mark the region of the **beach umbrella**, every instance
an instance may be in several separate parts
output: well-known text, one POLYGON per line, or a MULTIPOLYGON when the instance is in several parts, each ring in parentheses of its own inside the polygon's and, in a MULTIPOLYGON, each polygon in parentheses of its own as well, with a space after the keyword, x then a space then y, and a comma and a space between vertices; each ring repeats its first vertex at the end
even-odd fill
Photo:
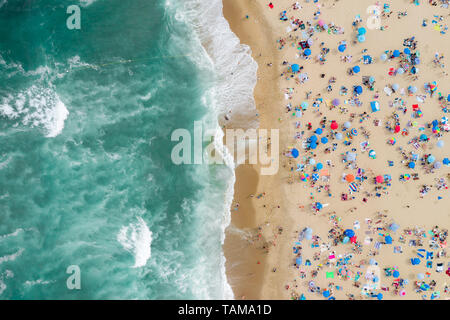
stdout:
POLYGON ((419 280, 423 280, 425 277, 423 273, 419 273, 417 276, 417 277, 419 280))
POLYGON ((337 132, 335 136, 337 140, 342 140, 343 138, 343 137, 342 133, 338 132, 338 134, 337 132))
POLYGON ((376 182, 379 183, 383 183, 384 182, 384 178, 380 175, 379 174, 376 178, 376 182))
POLYGON ((359 35, 358 38, 357 38, 360 43, 361 43, 365 42, 366 38, 365 35, 359 35))
POLYGON ((323 291, 323 295, 326 299, 327 298, 330 296, 330 292, 327 290, 325 291, 323 291))
POLYGON ((435 169, 440 169, 442 167, 442 163, 438 161, 436 161, 433 166, 435 169))
POLYGON ((395 223, 392 223, 389 227, 389 229, 395 232, 401 227, 397 224, 395 223))
POLYGON ((316 167, 317 169, 318 170, 324 169, 323 168, 323 164, 322 163, 318 163, 316 167))
POLYGON ((310 37, 307 41, 308 45, 311 46, 313 45, 314 40, 311 38, 310 37))
POLYGON ((293 64, 291 67, 292 72, 295 73, 299 72, 300 68, 301 67, 297 64, 293 64))
POLYGON ((315 206, 317 210, 321 210, 323 207, 323 206, 320 202, 316 202, 315 206))
POLYGON ((395 91, 399 90, 399 85, 396 83, 392 85, 392 89, 395 91))
POLYGON ((380 60, 382 61, 386 61, 388 58, 388 56, 384 53, 380 56, 380 60))
POLYGON ((346 49, 346 45, 344 44, 342 44, 338 46, 339 53, 340 52, 344 52, 346 49))
POLYGON ((393 240, 391 236, 387 235, 386 237, 385 235, 385 243, 388 244, 392 244, 392 240, 393 240))
POLYGON ((309 105, 308 102, 305 101, 301 103, 301 106, 303 110, 306 110, 307 109, 309 105))
POLYGON ((336 121, 332 121, 331 125, 330 126, 331 129, 334 130, 338 129, 338 123, 336 121))
POLYGON ((394 50, 393 53, 394 58, 395 57, 399 57, 400 55, 400 51, 398 50, 394 50))
POLYGON ((378 293, 377 298, 378 300, 382 300, 383 298, 383 294, 382 293, 378 293))
POLYGON ((311 49, 308 48, 304 50, 304 55, 306 56, 310 56, 311 54, 311 49))
POLYGON ((315 165, 316 161, 314 158, 310 158, 309 160, 309 164, 311 165, 315 165))
POLYGON ((375 275, 372 281, 375 283, 379 282, 379 278, 376 276, 375 275))
POLYGON ((319 129, 316 129, 315 133, 319 135, 320 135, 324 132, 323 131, 321 128, 317 128, 319 129))
POLYGON ((396 125, 394 129, 395 134, 396 133, 400 132, 401 128, 399 125, 396 125))
POLYGON ((354 73, 359 73, 360 71, 360 67, 358 66, 354 66, 352 70, 353 70, 354 73))
POLYGON ((411 50, 409 48, 405 48, 404 51, 405 54, 410 55, 411 54, 411 50))
POLYGON ((333 106, 335 106, 335 107, 340 105, 340 100, 338 99, 334 99, 332 102, 333 106))
POLYGON ((439 125, 439 121, 435 119, 435 120, 432 121, 432 125, 433 127, 437 127, 439 125))
POLYGON ((444 147, 444 143, 445 144, 443 140, 439 140, 437 143, 437 147, 441 148, 444 147))
POLYGON ((410 163, 409 161, 408 167, 412 169, 416 168, 415 167, 415 164, 412 160, 410 163))
POLYGON ((357 85, 359 86, 355 86, 354 90, 356 94, 362 94, 363 90, 361 86, 357 85))
POLYGON ((435 157, 432 155, 431 155, 427 158, 427 162, 431 164, 432 163, 435 161, 435 157))
POLYGON ((369 82, 372 83, 376 82, 375 81, 375 78, 372 76, 369 77, 369 82))
POLYGON ((447 97, 447 101, 450 102, 450 93, 447 97))
POLYGON ((415 93, 416 93, 418 89, 416 88, 418 87, 413 86, 409 86, 408 89, 409 92, 414 94, 415 93))
POLYGON ((414 265, 419 265, 421 261, 420 260, 420 259, 416 257, 417 258, 411 258, 411 264, 414 265))
POLYGON ((376 152, 374 150, 370 150, 369 153, 369 157, 373 159, 376 159, 376 152))
POLYGON ((347 229, 344 231, 344 235, 345 235, 350 238, 354 236, 355 236, 355 232, 351 229, 347 229))
POLYGON ((311 144, 310 142, 310 148, 314 150, 317 148, 317 143, 316 142, 312 142, 311 144))
POLYGON ((347 129, 349 129, 351 127, 351 123, 348 121, 344 123, 344 127, 347 129))
POLYGON ((350 162, 352 162, 356 160, 356 154, 351 152, 349 152, 346 156, 346 160, 350 162))
POLYGON ((444 158, 443 160, 443 164, 448 165, 450 164, 450 159, 448 158, 444 158))
POLYGON ((426 134, 421 134, 420 136, 420 140, 424 141, 428 140, 428 138, 426 134))
POLYGON ((366 30, 366 29, 362 27, 358 29, 358 34, 361 35, 365 35, 367 31, 366 30))
POLYGON ((299 155, 299 151, 297 149, 293 148, 291 151, 292 156, 293 158, 297 158, 299 155))
POLYGON ((355 180, 355 176, 351 174, 347 174, 345 178, 348 183, 349 181, 349 183, 354 181, 355 180))
POLYGON ((402 75, 400 74, 404 74, 405 70, 403 68, 399 68, 396 73, 402 75))
POLYGON ((328 138, 324 137, 321 138, 321 143, 325 144, 328 143, 328 138))
POLYGON ((318 137, 314 135, 310 137, 310 141, 313 142, 317 142, 318 141, 318 137))
POLYGON ((342 243, 345 244, 349 242, 350 240, 351 239, 347 236, 346 235, 343 239, 342 243))
POLYGON ((303 258, 299 257, 297 258, 296 259, 296 265, 298 266, 302 265, 302 259, 303 258))
POLYGON ((351 134, 354 136, 357 136, 358 134, 357 130, 354 128, 351 130, 351 134))

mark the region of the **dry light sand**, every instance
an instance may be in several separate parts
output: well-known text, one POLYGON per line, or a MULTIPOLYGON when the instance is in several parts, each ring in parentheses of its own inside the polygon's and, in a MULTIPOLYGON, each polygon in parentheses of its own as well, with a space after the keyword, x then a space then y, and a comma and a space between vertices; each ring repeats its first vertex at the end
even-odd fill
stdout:
POLYGON ((254 92, 261 128, 280 130, 280 168, 277 175, 259 176, 259 166, 242 165, 238 167, 234 202, 231 210, 232 222, 227 231, 224 248, 227 259, 227 276, 237 299, 297 299, 303 294, 306 299, 325 299, 322 292, 326 287, 336 299, 348 299, 351 293, 354 299, 373 299, 362 293, 366 283, 374 283, 365 279, 369 259, 376 259, 381 271, 378 289, 366 291, 372 294, 383 293, 385 299, 428 299, 433 292, 440 292, 440 299, 450 298, 447 286, 450 279, 446 272, 449 261, 444 243, 435 249, 429 248, 430 232, 437 225, 441 230, 450 229, 450 190, 436 188, 437 179, 443 178, 449 184, 449 167, 445 166, 429 174, 419 160, 414 170, 408 168, 398 147, 403 147, 408 156, 412 150, 421 156, 431 153, 440 161, 449 155, 450 138, 442 131, 443 149, 436 146, 438 140, 425 125, 445 116, 438 100, 438 91, 447 98, 450 91, 448 68, 437 68, 433 62, 435 51, 445 56, 443 63, 450 57, 449 34, 441 34, 432 23, 435 15, 443 15, 440 25, 449 24, 449 10, 421 0, 419 7, 406 0, 387 1, 393 14, 380 20, 384 30, 367 30, 365 43, 354 43, 356 32, 351 23, 359 13, 363 21, 359 27, 366 27, 367 8, 377 2, 368 0, 320 0, 320 20, 344 28, 344 34, 314 32, 311 58, 307 61, 299 55, 298 42, 302 40, 302 30, 287 32, 292 17, 317 25, 313 15, 319 7, 312 1, 298 0, 301 9, 293 10, 294 0, 273 0, 274 9, 270 9, 268 0, 223 0, 225 16, 241 42, 251 47, 253 58, 258 62, 258 82, 254 92), (404 49, 403 40, 415 35, 421 60, 417 81, 409 75, 388 76, 389 67, 398 68, 398 58, 383 62, 379 58, 385 50, 404 49), (342 173, 357 175, 357 168, 347 168, 342 154, 356 147, 358 169, 363 168, 368 179, 361 184, 358 192, 350 194, 348 182, 342 181, 342 173), (338 220, 336 230, 352 229, 357 220, 361 229, 354 229, 363 252, 357 254, 352 243, 333 245, 327 234, 338 220), (323 164, 330 174, 329 182, 319 181, 312 187, 312 180, 301 182, 297 164, 306 164, 304 172, 311 176, 314 166, 308 164, 310 157, 323 164), (348 147, 332 137, 329 120, 337 120, 340 133, 344 122, 350 121, 359 133, 348 147), (331 140, 325 147, 322 143, 312 152, 301 145, 318 128, 323 117, 327 117, 323 135, 331 140), (360 108, 343 102, 351 99, 353 85, 362 85, 362 76, 373 76, 376 80, 373 92, 363 85, 360 108), (337 258, 354 253, 348 264, 349 279, 338 275, 339 267, 327 263, 333 252, 337 258), (434 252, 433 267, 427 269, 425 257, 419 266, 411 266, 410 259, 416 256, 419 248, 434 252), (390 96, 385 95, 384 87, 395 83, 406 89, 411 84, 418 88, 417 93, 411 96, 395 93, 390 96), (301 85, 290 77, 289 64, 300 64, 310 80, 301 85), (419 237, 405 234, 404 229, 422 228, 427 235, 422 247, 409 246, 409 241, 419 237), (398 112, 401 129, 408 128, 409 136, 389 132, 385 127, 387 121, 393 122, 392 114, 398 112), (375 197, 374 177, 386 174, 392 175, 391 187, 382 183, 381 197, 375 197), (395 278, 385 276, 383 268, 395 268, 408 283, 396 291, 395 278), (423 127, 430 140, 415 150, 408 141, 422 133, 418 128, 423 127), (297 244, 299 232, 307 227, 312 228, 318 247, 312 248, 313 240, 304 240, 297 244), (415 292, 418 273, 424 273, 425 283, 433 285, 429 291, 415 292), (323 65, 315 61, 322 41, 330 51, 323 65), (368 141, 378 155, 373 160, 359 148, 362 141, 368 141), (436 80, 439 88, 432 98, 424 91, 424 84, 436 80), (406 114, 388 104, 396 98, 403 99, 407 108, 406 114), (383 241, 386 232, 392 236, 394 243, 375 250, 374 243, 383 241), (372 114, 369 104, 378 91, 381 111, 372 114), (369 66, 359 62, 364 48, 375 59, 369 66), (301 117, 294 116, 295 108, 306 100, 310 105, 301 117), (424 117, 416 119, 411 118, 413 104, 419 104, 424 117), (296 256, 292 249, 301 245, 302 266, 294 266, 296 256), (406 173, 418 173, 419 180, 400 181, 399 176, 406 173), (284 155, 293 146, 301 152, 296 160, 284 155), (331 109, 324 103, 340 98, 341 107, 331 109), (361 73, 351 76, 346 71, 356 65, 361 66, 361 73), (319 93, 325 102, 318 108, 311 106, 319 93), (344 54, 337 51, 339 41, 347 41, 347 49, 344 54), (395 233, 385 228, 393 221, 401 228, 395 233), (317 213, 311 206, 318 201, 326 206, 317 213), (309 292, 308 283, 313 280, 320 292, 309 292), (327 92, 328 79, 336 77, 332 92, 327 92), (429 192, 421 198, 420 191, 423 185, 432 186, 429 192), (293 87, 292 99, 286 101, 284 91, 293 87), (337 144, 336 150, 325 155, 324 148, 337 144), (341 62, 341 55, 352 55, 352 62, 341 62), (344 97, 338 93, 342 85, 350 90, 344 97), (287 10, 288 21, 280 21, 280 13, 287 10), (444 263, 444 272, 436 272, 437 263, 444 263), (418 102, 415 95, 427 95, 425 102, 418 102), (360 123, 362 112, 367 112, 370 117, 360 123), (398 142, 391 146, 386 142, 394 136, 398 142), (341 193, 348 193, 349 201, 341 201, 341 193), (409 120, 419 123, 416 127, 406 127, 409 120), (393 246, 401 246, 403 253, 394 253, 393 246), (276 40, 287 39, 283 49, 276 40), (329 192, 322 188, 318 192, 318 186, 329 185, 329 192), (423 18, 428 19, 428 26, 422 27, 423 18), (292 104, 292 111, 286 112, 287 103, 292 104), (326 278, 327 272, 333 272, 334 278, 326 278), (381 126, 375 126, 374 120, 381 120, 381 126), (398 17, 398 12, 406 12, 407 16, 398 17), (304 130, 302 139, 294 138, 304 130), (360 279, 355 281, 354 276, 360 272, 360 279), (370 134, 369 139, 363 135, 364 130, 370 134), (311 266, 305 266, 306 259, 311 261, 311 266), (307 123, 312 123, 312 130, 308 130, 307 123), (394 166, 388 166, 389 160, 394 162, 394 166), (365 244, 366 237, 373 241, 365 244), (308 100, 305 94, 312 91, 308 100), (300 128, 294 127, 298 120, 300 128), (403 290, 406 296, 398 294, 403 290))

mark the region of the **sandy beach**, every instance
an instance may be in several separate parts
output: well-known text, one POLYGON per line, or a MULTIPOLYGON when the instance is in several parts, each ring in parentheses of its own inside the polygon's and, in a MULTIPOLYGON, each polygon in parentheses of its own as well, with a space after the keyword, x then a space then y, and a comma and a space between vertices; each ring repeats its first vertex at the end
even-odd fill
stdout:
POLYGON ((252 49, 252 56, 258 64, 258 80, 254 93, 261 129, 279 129, 280 163, 276 175, 260 175, 260 165, 240 165, 236 171, 235 197, 231 210, 232 221, 227 230, 224 247, 228 280, 237 299, 448 299, 450 280, 447 237, 450 221, 449 167, 446 159, 450 156, 447 112, 450 89, 447 62, 450 52, 447 26, 450 12, 444 1, 435 1, 436 5, 423 1, 389 1, 299 1, 223 0, 225 15, 233 32, 252 49))

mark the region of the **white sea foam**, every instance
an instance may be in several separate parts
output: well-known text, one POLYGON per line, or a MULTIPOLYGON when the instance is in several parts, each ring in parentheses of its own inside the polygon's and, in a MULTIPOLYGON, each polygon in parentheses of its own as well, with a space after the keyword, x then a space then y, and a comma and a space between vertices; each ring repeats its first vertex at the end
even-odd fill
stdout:
POLYGON ((4 239, 17 236, 18 234, 24 231, 22 228, 19 228, 17 229, 13 232, 8 234, 0 235, 0 240, 4 240, 4 239))
POLYGON ((122 245, 124 249, 133 254, 135 259, 135 263, 133 267, 136 268, 145 266, 148 260, 151 256, 151 251, 152 233, 149 229, 145 222, 141 217, 137 217, 137 223, 131 223, 127 226, 123 226, 120 230, 117 236, 118 242, 122 245))
POLYGON ((33 85, 26 90, 22 91, 15 95, 10 94, 2 99, 0 103, 0 115, 16 121, 15 126, 20 125, 42 128, 46 137, 55 137, 61 133, 64 127, 64 124, 69 112, 63 102, 61 101, 54 88, 48 87, 41 85, 33 85))
POLYGON ((23 253, 24 249, 22 248, 17 251, 17 252, 13 254, 7 255, 0 257, 0 264, 1 264, 8 261, 13 261, 23 253))
POLYGON ((24 282, 24 285, 29 287, 39 285, 47 285, 56 282, 55 280, 47 281, 49 280, 37 279, 39 280, 34 280, 30 281, 28 280, 24 282))

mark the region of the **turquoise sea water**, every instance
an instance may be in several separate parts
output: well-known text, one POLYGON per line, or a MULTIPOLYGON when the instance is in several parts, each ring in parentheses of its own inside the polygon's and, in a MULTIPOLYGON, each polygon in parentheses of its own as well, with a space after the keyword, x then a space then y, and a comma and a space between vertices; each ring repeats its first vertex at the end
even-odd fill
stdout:
POLYGON ((196 11, 187 11, 186 1, 110 0, 85 1, 47 0, 38 1, 0 0, 0 299, 158 299, 231 298, 232 294, 226 282, 222 250, 223 228, 228 223, 230 194, 234 180, 233 170, 224 165, 176 166, 169 159, 174 142, 169 139, 175 128, 193 129, 194 121, 202 121, 205 128, 217 130, 219 76, 212 60, 205 52, 190 20, 196 11), (81 5, 81 30, 70 30, 66 27, 67 7, 74 4, 81 5), (66 268, 72 265, 79 266, 81 273, 81 290, 68 290, 66 268))

